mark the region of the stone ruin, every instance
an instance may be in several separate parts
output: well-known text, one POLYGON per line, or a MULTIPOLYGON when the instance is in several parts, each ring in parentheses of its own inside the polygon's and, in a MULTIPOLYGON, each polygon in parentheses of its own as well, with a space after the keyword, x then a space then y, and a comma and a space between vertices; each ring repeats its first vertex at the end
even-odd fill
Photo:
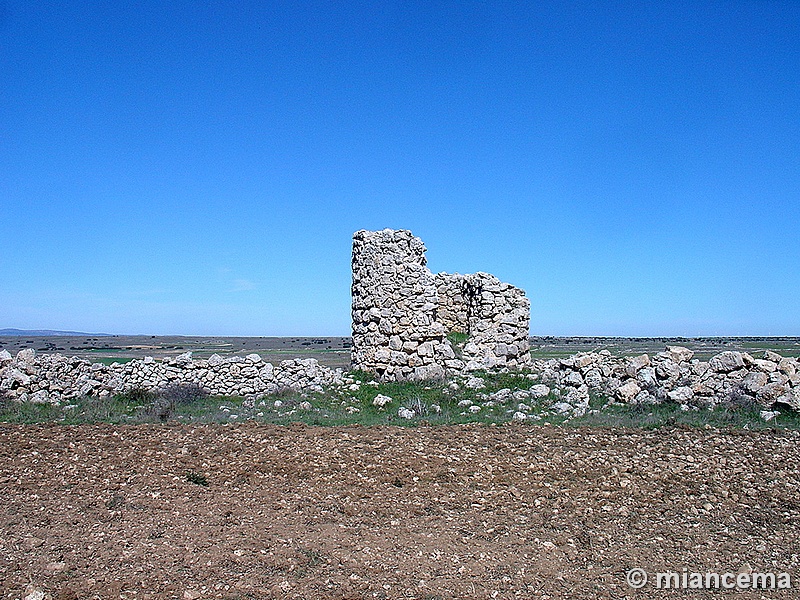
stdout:
POLYGON ((381 231, 358 231, 353 236, 352 330, 353 338, 352 367, 377 374, 384 380, 430 379, 443 377, 466 371, 497 368, 520 368, 530 365, 529 339, 530 304, 523 291, 487 273, 461 274, 433 274, 426 266, 425 247, 421 239, 406 230, 385 229, 381 231))
MULTIPOLYGON (((800 359, 765 351, 762 359, 740 351, 725 351, 702 361, 689 348, 670 346, 653 356, 613 356, 609 350, 576 354, 567 358, 531 360, 528 340, 529 302, 522 291, 488 274, 433 274, 427 269, 423 242, 408 231, 381 230, 354 233, 352 304, 353 331, 352 368, 374 372, 385 380, 424 379, 457 376, 453 384, 477 390, 486 386, 476 370, 528 367, 525 379, 535 383, 528 389, 503 389, 483 395, 484 405, 472 405, 469 411, 514 403, 513 420, 541 419, 526 401, 551 402, 550 410, 576 417, 589 412, 592 393, 608 399, 606 406, 618 403, 644 405, 679 402, 682 411, 711 408, 721 403, 762 409, 761 416, 767 421, 787 408, 800 412, 800 359)), ((15 357, 0 347, 0 403, 7 401, 60 405, 87 396, 102 398, 139 389, 155 392, 176 385, 195 384, 213 395, 242 396, 251 402, 287 390, 305 394, 333 389, 345 394, 359 390, 359 376, 321 365, 314 358, 285 360, 275 365, 255 354, 195 360, 190 353, 160 360, 151 357, 108 365, 59 354, 38 354, 31 348, 20 350, 15 357)), ((382 407, 390 398, 379 394, 372 403, 382 407)), ((413 411, 400 406, 399 416, 415 415, 413 411)))

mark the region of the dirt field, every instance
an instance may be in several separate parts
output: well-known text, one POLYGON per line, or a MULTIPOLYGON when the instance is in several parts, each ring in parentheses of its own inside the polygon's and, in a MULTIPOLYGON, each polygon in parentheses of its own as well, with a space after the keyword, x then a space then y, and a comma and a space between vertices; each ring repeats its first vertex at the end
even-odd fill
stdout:
POLYGON ((727 433, 710 430, 633 431, 519 426, 467 426, 428 428, 338 428, 282 427, 246 424, 233 426, 0 426, 0 590, 3 598, 519 598, 800 597, 796 590, 750 592, 657 590, 650 583, 638 592, 626 585, 625 573, 635 566, 649 571, 790 572, 795 589, 799 584, 800 518, 798 433, 727 433))

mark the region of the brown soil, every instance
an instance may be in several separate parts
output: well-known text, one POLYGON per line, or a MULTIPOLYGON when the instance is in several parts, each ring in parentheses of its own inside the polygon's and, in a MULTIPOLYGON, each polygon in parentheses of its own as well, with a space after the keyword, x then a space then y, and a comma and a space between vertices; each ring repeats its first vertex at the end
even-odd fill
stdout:
MULTIPOLYGON (((800 548, 800 515, 798 433, 731 433, 691 430, 632 431, 589 429, 466 426, 433 428, 285 427, 246 424, 233 426, 0 426, 0 592, 4 598, 545 598, 634 598, 685 597, 687 593, 646 588, 634 592, 624 581, 627 569, 735 572, 743 570, 790 572, 795 589, 800 548), (207 477, 207 487, 187 480, 189 472, 207 477)), ((797 598, 797 590, 737 593, 719 590, 690 593, 691 597, 797 598)))

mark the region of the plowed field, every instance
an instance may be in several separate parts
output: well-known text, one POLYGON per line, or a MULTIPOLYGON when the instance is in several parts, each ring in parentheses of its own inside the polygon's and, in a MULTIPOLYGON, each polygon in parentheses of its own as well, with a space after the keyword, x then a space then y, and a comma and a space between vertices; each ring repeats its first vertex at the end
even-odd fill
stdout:
MULTIPOLYGON (((800 461, 798 432, 732 432, 680 429, 641 431, 520 426, 461 426, 428 428, 264 426, 248 425, 169 426, 0 426, 0 593, 5 598, 421 598, 636 598, 685 597, 682 592, 655 589, 653 571, 789 572, 796 588, 800 548, 800 461), (636 566, 652 574, 647 585, 637 592, 626 583, 626 572, 636 566)), ((745 592, 711 590, 691 592, 691 597, 800 598, 796 590, 745 592)))

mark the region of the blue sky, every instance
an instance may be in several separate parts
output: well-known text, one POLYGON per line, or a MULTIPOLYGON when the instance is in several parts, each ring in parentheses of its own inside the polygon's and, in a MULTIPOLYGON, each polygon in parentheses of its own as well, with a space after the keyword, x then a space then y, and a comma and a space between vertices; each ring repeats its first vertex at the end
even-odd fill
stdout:
POLYGON ((432 271, 489 272, 526 290, 532 305, 532 335, 800 335, 800 1, 587 2, 136 2, 0 2, 0 326, 150 334, 247 335, 348 335, 351 235, 357 229, 405 228, 424 238, 432 271))

